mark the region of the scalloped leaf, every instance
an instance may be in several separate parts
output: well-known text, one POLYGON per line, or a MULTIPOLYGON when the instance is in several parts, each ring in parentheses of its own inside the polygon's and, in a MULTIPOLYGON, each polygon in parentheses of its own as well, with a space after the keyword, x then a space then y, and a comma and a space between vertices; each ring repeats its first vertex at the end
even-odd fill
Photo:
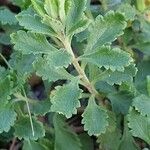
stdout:
POLYGON ((54 94, 51 98, 52 105, 51 107, 51 111, 56 112, 60 113, 58 114, 62 114, 64 115, 68 118, 69 118, 73 115, 71 114, 76 114, 77 112, 77 108, 81 106, 80 105, 79 98, 82 91, 82 90, 79 89, 78 83, 78 79, 72 79, 70 83, 67 84, 62 86, 56 87, 56 91, 55 89, 54 94))
POLYGON ((50 53, 52 51, 58 50, 49 43, 44 35, 38 34, 35 33, 22 31, 21 30, 16 33, 11 34, 11 40, 14 45, 15 43, 14 49, 20 51, 24 54, 35 54, 50 53))
POLYGON ((129 121, 128 125, 131 129, 131 132, 133 136, 138 137, 142 139, 148 143, 149 145, 150 143, 150 117, 143 116, 135 110, 132 108, 130 111, 129 115, 128 116, 128 121, 129 121))
POLYGON ((17 23, 17 21, 15 17, 15 14, 10 11, 9 9, 5 8, 4 9, 0 9, 0 21, 2 25, 6 25, 7 24, 12 25, 16 25, 17 23))
POLYGON ((60 79, 71 79, 72 77, 63 67, 59 68, 61 67, 55 67, 50 61, 50 60, 45 59, 41 57, 40 58, 36 58, 38 59, 33 63, 33 66, 35 70, 37 75, 42 77, 43 80, 47 80, 51 82, 52 81, 56 81, 60 79))
POLYGON ((65 118, 63 116, 56 114, 55 115, 53 119, 55 132, 55 150, 81 150, 81 146, 80 139, 79 139, 77 134, 71 130, 69 126, 65 123, 65 118))
POLYGON ((107 69, 109 69, 113 71, 117 70, 118 71, 124 71, 124 67, 125 67, 129 66, 132 61, 133 63, 133 60, 129 53, 126 52, 121 50, 122 49, 116 48, 111 49, 111 48, 107 46, 108 47, 103 46, 105 47, 97 48, 95 51, 95 52, 88 54, 85 53, 85 54, 79 57, 79 59, 84 61, 90 63, 97 65, 99 68, 104 67, 107 69))
POLYGON ((1 103, 0 110, 0 133, 5 132, 3 131, 8 132, 10 130, 11 126, 13 126, 15 122, 17 115, 15 111, 11 108, 7 106, 3 106, 3 108, 1 103))
POLYGON ((134 78, 137 72, 137 67, 136 69, 135 65, 131 64, 130 66, 126 67, 125 68, 124 72, 117 71, 113 71, 115 72, 109 70, 101 73, 102 74, 99 74, 95 77, 94 82, 95 83, 99 81, 105 81, 109 84, 112 85, 117 84, 121 85, 123 81, 124 82, 132 82, 133 80, 133 76, 134 78))
POLYGON ((97 17, 94 23, 90 28, 90 35, 88 39, 88 44, 85 52, 86 54, 94 52, 97 48, 109 43, 113 42, 117 37, 123 34, 123 30, 125 29, 126 25, 125 19, 122 14, 116 12, 116 13, 112 11, 109 11, 104 17, 100 15, 98 16, 97 17))
POLYGON ((45 131, 43 126, 41 122, 40 122, 34 118, 32 116, 33 125, 34 133, 34 137, 32 133, 31 125, 29 117, 26 116, 24 117, 19 118, 15 124, 14 129, 15 127, 15 137, 16 135, 19 139, 32 140, 37 140, 37 139, 42 137, 45 136, 45 131))
POLYGON ((22 12, 16 16, 18 21, 19 21, 19 24, 24 27, 24 28, 32 31, 32 32, 44 34, 52 36, 57 36, 57 35, 52 28, 51 28, 45 24, 41 22, 41 18, 37 15, 32 16, 31 14, 23 14, 23 12, 22 12))
POLYGON ((145 115, 150 116, 150 97, 146 97, 148 96, 141 94, 143 95, 140 95, 137 97, 133 99, 133 103, 132 104, 138 112, 140 112, 143 116, 147 116, 145 115))
POLYGON ((90 136, 93 135, 99 136, 100 134, 105 133, 108 125, 109 125, 108 120, 108 115, 105 109, 100 106, 97 105, 95 101, 95 98, 92 96, 89 100, 88 105, 85 110, 83 114, 82 115, 83 119, 82 120, 82 124, 84 124, 84 130, 88 131, 88 133, 90 136))

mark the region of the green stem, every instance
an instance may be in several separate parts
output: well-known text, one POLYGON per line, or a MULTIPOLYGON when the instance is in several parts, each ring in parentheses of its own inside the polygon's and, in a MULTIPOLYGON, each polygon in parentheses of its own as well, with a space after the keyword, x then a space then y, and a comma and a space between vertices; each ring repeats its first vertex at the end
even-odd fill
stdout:
POLYGON ((31 127, 33 137, 35 134, 34 129, 33 122, 30 109, 28 100, 26 99, 28 99, 25 92, 24 88, 22 86, 23 93, 25 97, 27 108, 29 116, 31 127))
POLYGON ((66 49, 72 56, 72 63, 79 75, 82 81, 83 85, 87 88, 89 92, 93 95, 99 100, 100 100, 101 104, 103 104, 101 96, 99 94, 93 85, 91 84, 84 71, 79 64, 77 57, 76 59, 72 49, 68 39, 67 38, 64 40, 62 40, 66 49))
POLYGON ((9 69, 13 69, 5 58, 0 52, 0 56, 4 61, 9 68, 9 69))

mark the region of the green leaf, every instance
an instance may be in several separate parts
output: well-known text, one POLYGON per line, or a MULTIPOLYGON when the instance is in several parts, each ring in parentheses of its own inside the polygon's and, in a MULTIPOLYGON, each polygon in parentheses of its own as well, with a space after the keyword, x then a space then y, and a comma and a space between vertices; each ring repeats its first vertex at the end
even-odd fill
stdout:
POLYGON ((140 150, 140 149, 137 145, 132 136, 132 134, 131 134, 127 125, 127 123, 125 123, 124 128, 123 135, 119 146, 118 150, 126 150, 127 148, 127 144, 129 148, 130 146, 130 150, 140 150))
POLYGON ((122 4, 118 7, 117 12, 122 13, 125 17, 125 18, 128 22, 128 20, 132 20, 131 21, 135 19, 136 11, 135 7, 133 5, 133 7, 129 4, 127 3, 123 4, 125 3, 122 4))
POLYGON ((135 85, 138 91, 142 94, 148 95, 147 86, 147 80, 146 79, 149 74, 150 76, 150 66, 149 68, 150 64, 150 61, 144 61, 140 62, 137 66, 138 70, 136 77, 135 75, 135 85))
POLYGON ((124 67, 125 67, 129 66, 132 61, 133 63, 133 60, 129 53, 123 51, 118 48, 114 48, 112 49, 109 47, 100 47, 102 48, 97 48, 95 51, 95 52, 88 54, 85 53, 85 54, 79 57, 79 59, 84 61, 90 63, 97 65, 99 68, 104 67, 107 69, 109 69, 113 71, 117 70, 118 71, 124 71, 124 67))
POLYGON ((82 150, 94 150, 94 143, 91 137, 86 133, 81 133, 79 136, 82 146, 82 150))
POLYGON ((0 21, 2 25, 6 25, 7 24, 12 25, 16 25, 17 23, 17 21, 15 17, 15 14, 10 11, 9 9, 5 8, 4 9, 0 9, 0 21))
POLYGON ((143 116, 147 116, 145 115, 150 116, 150 108, 149 110, 150 106, 150 98, 145 95, 141 94, 143 95, 140 95, 137 97, 133 99, 133 103, 132 104, 138 112, 140 112, 143 116))
POLYGON ((50 60, 45 59, 41 57, 39 58, 37 58, 37 59, 34 63, 33 65, 37 75, 42 77, 43 80, 47 80, 51 82, 52 81, 56 81, 60 79, 71 79, 72 77, 64 68, 56 67, 52 64, 50 60))
POLYGON ((78 84, 78 79, 72 79, 71 82, 65 85, 56 87, 56 89, 51 97, 52 106, 51 107, 51 111, 56 112, 57 112, 64 115, 68 118, 69 118, 73 115, 71 114, 75 114, 77 113, 77 109, 76 108, 80 107, 80 105, 79 98, 82 91, 79 89, 78 84))
POLYGON ((39 15, 43 17, 46 13, 46 11, 44 9, 44 4, 43 0, 31 0, 31 2, 33 6, 33 7, 39 15))
POLYGON ((69 10, 67 14, 66 23, 66 31, 67 35, 70 29, 71 30, 72 27, 79 22, 83 15, 83 12, 85 9, 86 4, 87 0, 81 0, 83 1, 79 0, 71 0, 71 5, 69 10))
POLYGON ((106 110, 100 106, 97 105, 93 96, 89 99, 88 105, 83 114, 82 113, 83 120, 82 118, 82 122, 84 125, 84 129, 89 132, 88 133, 91 137, 91 135, 95 135, 97 136, 101 134, 106 132, 106 129, 108 125, 108 116, 106 110))
POLYGON ((77 134, 72 131, 71 130, 67 124, 65 122, 65 118, 63 116, 56 114, 53 119, 55 132, 55 150, 81 150, 81 145, 80 140, 77 135, 77 134))
POLYGON ((7 106, 2 106, 2 105, 1 103, 0 110, 0 133, 4 132, 2 131, 8 132, 10 130, 11 126, 13 126, 15 122, 17 115, 15 111, 11 108, 7 106))
POLYGON ((58 67, 66 67, 67 68, 70 63, 71 65, 72 60, 72 56, 64 49, 59 49, 61 50, 54 51, 47 55, 47 61, 51 64, 53 64, 53 66, 58 67))
POLYGON ((0 103, 3 104, 7 103, 8 99, 10 98, 9 95, 11 94, 12 84, 10 80, 10 76, 6 76, 4 79, 0 78, 0 103))
POLYGON ((42 145, 37 142, 33 141, 31 141, 27 140, 29 141, 24 141, 23 146, 23 150, 49 150, 46 148, 42 145))
POLYGON ((33 114, 40 115, 44 115, 49 112, 50 112, 50 110, 51 104, 49 100, 47 100, 37 101, 39 100, 35 101, 35 103, 31 103, 30 105, 30 109, 33 114))
POLYGON ((131 128, 131 132, 133 136, 138 137, 142 139, 148 143, 149 145, 150 143, 150 117, 143 116, 132 108, 130 111, 129 116, 128 114, 128 118, 129 124, 127 125, 131 128))
POLYGON ((117 71, 113 71, 115 72, 108 70, 109 71, 105 71, 100 74, 97 75, 99 76, 96 76, 93 82, 95 83, 99 81, 105 81, 109 84, 112 85, 117 84, 121 85, 123 81, 124 82, 131 82, 133 81, 133 77, 135 76, 137 72, 137 67, 136 69, 135 65, 131 64, 130 66, 126 67, 125 68, 124 72, 117 71))
POLYGON ((54 47, 47 41, 45 36, 43 35, 29 32, 21 31, 21 30, 16 33, 14 33, 11 35, 12 43, 15 44, 14 49, 15 49, 22 52, 24 54, 36 54, 49 53, 49 52, 57 50, 55 47, 54 47))
POLYGON ((46 25, 42 23, 40 17, 36 15, 33 16, 29 14, 24 14, 22 11, 21 13, 17 15, 17 20, 18 20, 20 25, 24 27, 24 28, 33 31, 31 32, 39 33, 51 36, 55 36, 57 35, 54 31, 53 29, 46 25))
POLYGON ((102 149, 109 150, 118 150, 118 149, 120 142, 121 134, 120 130, 116 129, 116 130, 112 132, 108 132, 108 131, 104 134, 103 134, 98 137, 98 141, 96 142, 100 143, 99 147, 102 149))
POLYGON ((46 135, 45 134, 44 128, 41 122, 37 121, 36 119, 32 117, 33 125, 34 133, 34 137, 33 135, 31 127, 31 125, 29 117, 23 117, 19 118, 15 124, 14 129, 15 127, 15 137, 16 135, 19 139, 23 139, 22 138, 26 140, 37 140, 37 139, 42 137, 46 135))
POLYGON ((85 53, 87 53, 85 54, 93 52, 98 49, 97 48, 109 43, 113 42, 117 37, 123 34, 123 30, 125 29, 126 25, 126 23, 124 17, 119 13, 114 13, 113 11, 109 11, 104 17, 100 15, 97 17, 94 23, 90 28, 90 35, 88 39, 88 45, 87 45, 85 53))
POLYGON ((108 94, 108 98, 110 99, 112 106, 113 111, 118 114, 118 113, 127 114, 130 106, 131 105, 133 96, 131 94, 123 92, 115 92, 117 93, 112 93, 108 94))
POLYGON ((150 75, 148 75, 147 78, 147 88, 148 94, 150 97, 150 75))

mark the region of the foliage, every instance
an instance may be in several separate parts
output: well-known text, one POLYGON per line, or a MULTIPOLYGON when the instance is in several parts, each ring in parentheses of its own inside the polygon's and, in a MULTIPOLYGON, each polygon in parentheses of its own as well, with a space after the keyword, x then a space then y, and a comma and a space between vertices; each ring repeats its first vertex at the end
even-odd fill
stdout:
POLYGON ((2 134, 7 134, 6 138, 13 136, 21 143, 23 150, 47 150, 51 149, 60 150, 82 150, 87 149, 91 150, 98 145, 93 142, 92 137, 96 137, 100 150, 124 150, 128 147, 133 150, 138 150, 141 148, 147 148, 150 144, 150 50, 150 0, 102 0, 96 1, 94 6, 90 0, 11 0, 12 4, 20 7, 21 11, 15 13, 6 7, 0 7, 0 24, 1 28, 0 37, 0 119, 0 142, 2 134), (31 83, 34 78, 38 78, 44 87, 44 96, 41 98, 36 97, 31 83), (9 47, 11 50, 11 55, 7 56, 4 47, 9 47), (144 142, 144 147, 141 147, 140 142, 144 142), (78 132, 79 128, 83 133, 78 132), (77 119, 77 123, 72 123, 77 119))

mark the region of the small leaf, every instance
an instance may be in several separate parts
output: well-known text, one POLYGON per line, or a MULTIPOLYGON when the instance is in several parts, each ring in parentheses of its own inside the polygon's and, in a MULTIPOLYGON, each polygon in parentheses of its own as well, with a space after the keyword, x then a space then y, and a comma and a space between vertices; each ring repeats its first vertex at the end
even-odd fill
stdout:
POLYGON ((133 63, 133 60, 129 53, 123 51, 118 48, 114 48, 112 49, 109 47, 100 47, 102 48, 97 48, 97 49, 93 51, 96 51, 90 54, 85 54, 79 57, 79 59, 89 63, 91 63, 97 65, 100 69, 102 66, 105 67, 107 69, 109 69, 113 71, 117 70, 118 71, 124 71, 124 67, 129 66, 132 61, 133 63))
POLYGON ((12 25, 16 25, 17 23, 17 21, 15 17, 15 14, 10 11, 9 9, 5 8, 4 9, 0 9, 0 21, 2 25, 6 25, 7 24, 12 25))
POLYGON ((143 116, 148 115, 146 116, 150 116, 150 108, 149 110, 150 106, 150 98, 145 95, 139 95, 139 96, 133 99, 133 104, 132 104, 138 112, 140 112, 143 116))
POLYGON ((82 122, 84 125, 84 129, 87 130, 89 135, 92 136, 90 135, 95 135, 97 136, 101 134, 106 132, 106 129, 108 125, 108 116, 106 110, 100 106, 97 105, 95 101, 94 97, 91 97, 89 100, 88 105, 83 114, 82 113, 83 120, 82 118, 82 122))
POLYGON ((130 4, 127 3, 123 4, 125 3, 121 4, 117 10, 117 12, 118 12, 124 15, 126 20, 129 21, 127 20, 132 20, 130 21, 134 20, 136 14, 136 10, 134 6, 133 8, 130 4))
POLYGON ((71 30, 71 29, 74 25, 78 23, 83 15, 83 11, 85 10, 86 2, 86 0, 71 0, 71 5, 69 10, 67 14, 66 23, 66 31, 68 35, 69 30, 71 30))
POLYGON ((78 86, 78 79, 75 79, 71 80, 71 82, 67 84, 62 86, 63 87, 56 87, 56 89, 53 94, 55 95, 51 97, 52 106, 51 107, 51 111, 56 112, 57 112, 64 115, 68 118, 69 118, 73 115, 71 114, 75 114, 77 113, 77 109, 76 108, 80 107, 79 96, 80 98, 81 91, 78 86))
POLYGON ((31 127, 31 125, 29 117, 23 117, 19 118, 15 124, 14 129, 15 127, 15 137, 16 135, 19 139, 23 139, 22 138, 26 140, 37 140, 37 139, 42 137, 46 135, 45 134, 44 128, 41 122, 37 121, 36 119, 32 117, 33 125, 34 133, 34 137, 33 135, 31 127))
POLYGON ((4 132, 2 131, 8 132, 10 130, 11 126, 13 126, 15 122, 17 115, 15 111, 11 108, 10 108, 7 106, 2 106, 4 107, 0 106, 0 133, 4 132))
POLYGON ((54 47, 47 41, 45 36, 40 34, 37 34, 29 32, 21 31, 21 30, 16 33, 11 34, 12 43, 15 44, 14 49, 20 51, 24 54, 36 54, 49 53, 49 52, 57 50, 55 47, 54 47))
POLYGON ((56 114, 55 115, 53 119, 55 132, 55 150, 81 150, 81 145, 80 140, 77 135, 77 134, 72 131, 71 130, 67 124, 65 122, 65 118, 63 116, 56 114))
POLYGON ((100 15, 97 17, 94 23, 90 28, 90 35, 88 39, 88 45, 87 45, 85 53, 87 54, 95 51, 97 48, 109 43, 113 42, 117 37, 123 34, 123 30, 125 29, 126 25, 126 23, 124 17, 119 13, 114 13, 113 11, 109 11, 104 17, 100 15))
POLYGON ((150 117, 143 116, 132 108, 130 111, 129 116, 128 114, 128 118, 129 124, 127 125, 131 128, 131 132, 133 136, 138 137, 142 139, 148 143, 149 145, 150 143, 150 117))

